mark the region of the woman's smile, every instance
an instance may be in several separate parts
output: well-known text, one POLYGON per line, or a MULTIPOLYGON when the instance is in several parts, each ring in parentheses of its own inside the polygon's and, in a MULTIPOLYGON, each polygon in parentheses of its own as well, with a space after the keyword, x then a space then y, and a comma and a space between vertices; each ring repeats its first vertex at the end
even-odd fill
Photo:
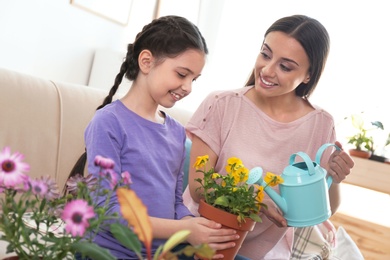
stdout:
POLYGON ((259 80, 260 78, 260 85, 265 88, 270 88, 278 85, 278 84, 270 82, 266 80, 260 75, 259 80))

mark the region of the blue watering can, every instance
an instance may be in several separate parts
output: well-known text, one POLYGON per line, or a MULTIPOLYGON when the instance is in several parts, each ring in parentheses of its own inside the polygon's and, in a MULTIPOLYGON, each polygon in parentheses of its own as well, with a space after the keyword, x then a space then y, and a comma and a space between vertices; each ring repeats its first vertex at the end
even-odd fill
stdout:
POLYGON ((288 226, 301 227, 312 226, 321 223, 326 220, 331 216, 331 211, 329 201, 328 189, 331 185, 333 180, 331 176, 326 177, 327 171, 320 166, 320 160, 325 149, 333 145, 338 151, 340 148, 333 144, 327 143, 320 147, 316 154, 316 160, 313 162, 308 155, 302 152, 298 152, 290 156, 289 165, 284 170, 281 176, 285 181, 279 185, 280 195, 263 181, 262 177, 263 171, 261 167, 256 167, 251 170, 247 182, 249 184, 258 184, 263 186, 265 191, 268 195, 284 213, 284 217, 287 221, 288 226), (300 156, 304 162, 295 162, 296 156, 300 156))

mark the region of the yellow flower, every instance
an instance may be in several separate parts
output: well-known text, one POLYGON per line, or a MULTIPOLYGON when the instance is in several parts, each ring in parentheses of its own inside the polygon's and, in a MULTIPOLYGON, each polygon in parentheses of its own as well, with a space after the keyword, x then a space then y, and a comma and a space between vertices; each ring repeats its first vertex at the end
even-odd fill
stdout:
POLYGON ((239 169, 240 168, 244 167, 242 162, 239 158, 233 157, 232 157, 227 160, 228 165, 226 167, 226 172, 229 173, 233 172, 239 169))
POLYGON ((236 185, 241 182, 245 182, 248 178, 249 174, 249 169, 245 168, 246 167, 242 167, 236 170, 231 173, 234 179, 234 184, 236 185))
POLYGON ((249 176, 249 169, 245 167, 240 168, 238 171, 240 174, 239 173, 240 177, 240 182, 246 182, 249 176))
POLYGON ((258 191, 256 199, 260 204, 263 200, 264 198, 264 187, 259 185, 259 186, 256 185, 258 189, 258 191))
POLYGON ((265 177, 264 180, 267 184, 267 185, 271 186, 275 186, 281 183, 283 183, 283 181, 284 181, 282 177, 274 174, 270 172, 267 172, 265 177))
POLYGON ((204 167, 204 165, 208 162, 209 158, 209 156, 207 155, 203 155, 205 156, 198 156, 196 161, 193 167, 197 170, 202 167, 204 167))
MULTIPOLYGON (((198 178, 194 179, 201 185, 198 189, 202 189, 203 196, 206 203, 229 213, 237 215, 237 219, 240 225, 248 217, 257 222, 261 222, 262 220, 259 214, 261 207, 266 206, 262 201, 265 195, 263 186, 254 184, 250 186, 247 182, 249 175, 249 169, 244 167, 243 163, 239 158, 233 157, 229 158, 225 167, 227 174, 220 174, 215 171, 214 167, 207 167, 209 157, 207 155, 197 157, 197 160, 193 168, 204 167, 203 169, 197 171, 203 173, 203 178, 198 178)), ((278 180, 275 176, 275 185, 278 180)), ((269 178, 273 181, 273 176, 269 178)))
POLYGON ((212 179, 217 179, 221 177, 222 176, 218 173, 213 173, 212 175, 212 179))

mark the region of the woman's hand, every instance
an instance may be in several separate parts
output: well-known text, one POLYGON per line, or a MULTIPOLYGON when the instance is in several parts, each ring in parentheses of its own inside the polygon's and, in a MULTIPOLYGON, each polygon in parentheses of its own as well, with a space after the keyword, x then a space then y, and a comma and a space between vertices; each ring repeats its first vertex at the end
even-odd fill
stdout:
POLYGON ((281 212, 276 206, 272 206, 270 205, 267 210, 265 207, 263 207, 261 208, 261 212, 263 212, 267 217, 270 220, 276 225, 279 227, 287 227, 287 222, 286 220, 283 216, 281 212))
POLYGON ((328 166, 328 174, 332 175, 333 181, 333 182, 338 183, 339 183, 345 179, 350 173, 354 165, 354 161, 353 160, 348 153, 343 150, 340 142, 336 141, 335 143, 339 148, 340 146, 341 150, 337 150, 330 155, 328 166))
MULTIPOLYGON (((215 222, 202 217, 191 217, 182 219, 183 221, 187 221, 186 226, 188 226, 190 230, 190 234, 187 240, 191 245, 198 245, 204 243, 208 244, 212 249, 217 250, 221 250, 231 248, 235 246, 234 240, 238 240, 239 236, 234 229, 230 229, 222 228, 221 224, 215 222)), ((223 258, 223 254, 216 254, 212 259, 218 259, 223 258)))

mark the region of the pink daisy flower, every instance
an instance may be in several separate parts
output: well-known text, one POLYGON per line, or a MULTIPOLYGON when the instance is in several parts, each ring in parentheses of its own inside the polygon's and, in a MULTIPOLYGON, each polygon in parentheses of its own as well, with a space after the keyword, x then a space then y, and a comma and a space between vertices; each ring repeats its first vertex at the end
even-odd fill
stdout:
POLYGON ((31 188, 32 193, 41 197, 45 197, 48 192, 48 188, 49 188, 47 184, 43 181, 38 179, 35 180, 31 179, 29 183, 29 185, 31 188))
POLYGON ((121 174, 123 182, 123 184, 128 185, 132 184, 131 176, 129 172, 127 171, 126 171, 121 174))
POLYGON ((101 177, 106 177, 106 179, 109 183, 111 189, 114 189, 118 182, 118 175, 111 169, 105 169, 99 173, 101 177))
POLYGON ((78 187, 79 183, 81 183, 85 184, 87 188, 91 191, 92 191, 96 189, 96 184, 98 180, 91 174, 89 174, 85 177, 79 174, 75 174, 77 175, 70 177, 66 183, 66 191, 70 194, 77 195, 78 187))
POLYGON ((25 172, 29 171, 30 168, 28 164, 22 161, 25 156, 18 152, 11 154, 10 147, 5 147, 0 154, 0 185, 6 188, 12 188, 20 184, 24 184, 24 183, 27 178, 25 172))
POLYGON ((104 156, 97 155, 95 158, 94 163, 95 165, 100 167, 104 169, 113 169, 114 167, 114 161, 112 159, 103 157, 104 156))
POLYGON ((47 200, 52 200, 56 199, 60 197, 60 194, 57 183, 48 175, 47 176, 43 176, 41 177, 41 181, 45 183, 47 185, 48 189, 48 190, 45 196, 47 200))
POLYGON ((73 237, 79 236, 83 236, 86 230, 89 226, 88 219, 93 218, 95 214, 92 206, 89 206, 85 200, 77 199, 78 200, 73 200, 66 204, 63 211, 61 216, 62 220, 66 223, 65 230, 68 233, 72 234, 73 237))

